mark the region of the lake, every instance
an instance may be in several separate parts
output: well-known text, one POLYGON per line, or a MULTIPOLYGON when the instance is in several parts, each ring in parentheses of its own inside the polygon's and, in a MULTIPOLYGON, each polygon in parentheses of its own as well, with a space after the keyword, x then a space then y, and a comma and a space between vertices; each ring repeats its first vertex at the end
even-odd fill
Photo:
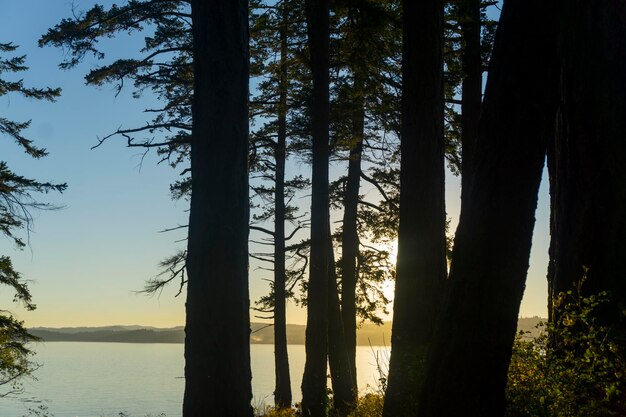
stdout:
MULTIPOLYGON (((37 381, 24 381, 25 392, 17 398, 0 398, 0 417, 21 417, 28 414, 28 409, 46 405, 50 413, 56 417, 117 417, 121 411, 133 417, 157 416, 162 413, 169 417, 181 417, 184 384, 183 373, 184 365, 182 344, 91 343, 84 342, 50 342, 37 344, 35 360, 43 365, 36 373, 37 381)), ((273 403, 274 377, 273 345, 253 344, 251 348, 252 370, 253 405, 260 406, 273 403)), ((360 393, 373 390, 377 383, 376 354, 380 357, 385 366, 388 359, 388 348, 359 346, 357 350, 357 370, 360 393)), ((300 386, 305 360, 304 345, 289 345, 289 352, 293 393, 295 402, 301 399, 300 386)))

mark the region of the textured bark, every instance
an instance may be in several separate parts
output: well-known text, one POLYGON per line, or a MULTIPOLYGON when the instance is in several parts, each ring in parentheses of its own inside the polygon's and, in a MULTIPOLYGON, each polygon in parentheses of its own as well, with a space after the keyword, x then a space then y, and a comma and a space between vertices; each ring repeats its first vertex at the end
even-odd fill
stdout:
POLYGON ((472 173, 474 154, 480 116, 482 96, 482 71, 481 44, 481 0, 460 0, 458 4, 458 13, 464 45, 461 58, 464 76, 462 81, 461 128, 462 158, 462 200, 468 192, 472 173))
POLYGON ((306 357, 302 386, 302 413, 304 417, 317 417, 327 415, 327 376, 328 322, 328 275, 329 261, 328 257, 330 244, 328 167, 329 161, 329 0, 306 0, 306 13, 308 40, 313 86, 312 108, 311 112, 313 145, 312 154, 311 239, 309 280, 308 287, 307 321, 305 347, 306 357))
POLYGON ((347 179, 343 203, 344 207, 342 238, 342 257, 341 261, 342 277, 342 290, 341 309, 347 350, 350 363, 350 369, 353 380, 354 389, 358 392, 355 361, 356 355, 356 330, 357 326, 356 309, 356 287, 359 275, 358 270, 358 261, 360 240, 358 234, 357 218, 359 197, 362 153, 363 146, 365 114, 363 94, 363 84, 359 77, 355 75, 353 89, 355 93, 352 118, 353 130, 353 138, 350 149, 347 179))
POLYGON ((247 170, 248 140, 248 2, 244 0, 215 0, 192 2, 194 75, 193 121, 191 155, 192 185, 187 258, 188 288, 186 308, 185 369, 185 389, 183 411, 184 417, 224 416, 251 417, 253 412, 250 402, 252 398, 249 342, 248 243, 248 174, 247 170))
POLYGON ((439 0, 431 0, 422 2, 404 1, 403 46, 403 74, 402 113, 400 220, 398 242, 398 256, 389 376, 383 415, 387 417, 411 415, 415 408, 419 392, 421 358, 431 340, 433 326, 438 311, 447 271, 446 263, 444 180, 443 99, 443 2, 439 0))
POLYGON ((357 399, 357 392, 350 369, 351 365, 347 349, 338 290, 334 256, 332 244, 329 247, 328 295, 328 313, 329 317, 328 330, 328 354, 329 364, 333 394, 333 405, 332 414, 336 416, 347 416, 355 407, 357 399))
POLYGON ((495 42, 483 106, 476 152, 474 177, 468 196, 462 203, 460 222, 457 231, 446 300, 429 353, 417 416, 482 416, 504 416, 506 378, 528 266, 536 205, 548 139, 553 136, 558 98, 558 67, 556 61, 556 28, 555 1, 535 0, 505 0, 495 42))
POLYGON ((275 361, 275 386, 274 397, 276 406, 280 408, 291 406, 292 398, 286 331, 286 281, 285 258, 285 176, 287 121, 287 90, 288 86, 287 73, 287 60, 286 9, 283 4, 283 21, 280 31, 280 86, 277 122, 278 124, 277 141, 275 149, 275 199, 274 216, 275 220, 274 241, 274 335, 275 361))
POLYGON ((555 156, 554 271, 552 282, 552 296, 571 288, 572 283, 581 279, 584 266, 590 269, 582 290, 588 295, 606 290, 612 298, 612 304, 599 314, 603 324, 618 326, 622 344, 626 345, 626 281, 620 273, 626 254, 626 144, 626 3, 622 0, 600 0, 593 3, 578 0, 559 2, 559 10, 561 18, 560 53, 562 64, 562 101, 559 120, 559 139, 556 144, 555 156))

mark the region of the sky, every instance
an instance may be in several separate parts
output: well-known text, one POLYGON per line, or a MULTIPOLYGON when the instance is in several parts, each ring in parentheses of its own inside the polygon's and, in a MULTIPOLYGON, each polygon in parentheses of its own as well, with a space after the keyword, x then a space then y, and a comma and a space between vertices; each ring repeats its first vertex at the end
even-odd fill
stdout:
MULTIPOLYGON (((149 297, 138 293, 145 281, 158 273, 158 262, 183 247, 184 232, 158 233, 164 229, 187 223, 186 202, 170 200, 168 185, 178 178, 178 173, 165 165, 157 165, 157 157, 151 153, 142 158, 138 150, 126 148, 121 139, 112 138, 96 150, 89 149, 103 136, 121 127, 143 126, 148 117, 141 111, 155 103, 154 97, 132 98, 128 89, 117 96, 109 86, 95 88, 84 84, 83 75, 98 62, 89 56, 77 69, 62 71, 57 66, 64 56, 64 51, 53 48, 39 48, 36 41, 48 29, 75 10, 86 10, 96 2, 89 0, 4 0, 0 23, 0 43, 12 42, 20 46, 19 53, 28 55, 27 64, 32 68, 20 76, 28 86, 62 87, 62 96, 54 103, 42 103, 13 95, 0 97, 0 116, 15 120, 33 120, 26 135, 50 151, 50 155, 42 160, 30 160, 17 146, 5 137, 0 137, 0 160, 6 161, 14 172, 32 178, 68 183, 68 190, 61 195, 45 195, 42 200, 63 207, 55 211, 33 212, 34 222, 27 249, 19 251, 7 240, 0 240, 0 253, 11 256, 15 266, 29 282, 37 310, 29 312, 11 303, 12 295, 7 288, 0 288, 0 308, 9 309, 30 327, 95 326, 117 324, 137 324, 161 327, 184 325, 184 293, 175 298, 177 285, 167 289, 159 296, 149 297)), ((519 316, 546 316, 546 274, 548 239, 548 198, 544 175, 537 216, 527 287, 519 316)), ((142 47, 142 36, 123 36, 102 43, 107 60, 130 55, 142 47)), ((452 230, 456 227, 460 202, 460 180, 448 173, 446 199, 452 230)), ((266 274, 251 265, 250 282, 251 302, 267 292, 266 274)), ((305 312, 291 305, 288 310, 288 322, 305 324, 305 312)), ((300 168, 307 175, 308 167, 300 168)))

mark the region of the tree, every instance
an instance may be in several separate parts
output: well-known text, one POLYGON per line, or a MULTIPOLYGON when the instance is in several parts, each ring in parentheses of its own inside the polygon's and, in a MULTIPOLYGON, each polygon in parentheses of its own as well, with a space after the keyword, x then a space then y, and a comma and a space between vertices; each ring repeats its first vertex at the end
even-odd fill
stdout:
MULTIPOLYGON (((47 193, 52 191, 61 192, 66 189, 66 184, 57 184, 49 182, 43 182, 25 177, 11 171, 7 163, 0 160, 0 234, 12 241, 18 248, 22 248, 27 244, 15 233, 20 230, 30 231, 31 216, 30 209, 54 209, 54 206, 39 202, 34 198, 33 194, 47 193)), ((29 375, 38 366, 29 359, 33 353, 27 344, 38 339, 28 333, 22 322, 13 317, 9 311, 2 309, 0 313, 0 391, 0 397, 19 392, 21 378, 29 375)), ((18 47, 11 43, 0 43, 0 97, 9 94, 16 94, 30 99, 54 101, 60 94, 60 89, 52 88, 27 88, 22 81, 10 81, 3 79, 3 75, 26 71, 25 56, 12 56, 4 59, 4 54, 12 54, 18 47)), ((15 292, 14 301, 20 303, 29 311, 36 308, 27 285, 20 273, 15 270, 9 256, 3 255, 0 258, 0 284, 8 286, 15 292)), ((30 126, 30 121, 16 122, 0 116, 0 136, 12 139, 30 157, 37 159, 47 156, 46 149, 36 147, 31 140, 24 136, 24 131, 30 126)))
POLYGON ((292 397, 286 331, 286 300, 293 297, 293 288, 302 277, 299 268, 287 268, 287 262, 293 258, 293 250, 288 250, 287 243, 305 226, 301 220, 304 215, 298 215, 298 207, 292 203, 297 191, 309 187, 309 181, 300 176, 290 179, 286 176, 288 159, 293 153, 293 110, 297 101, 294 90, 295 76, 305 64, 297 58, 302 45, 298 22, 302 9, 300 2, 284 1, 273 6, 260 2, 252 7, 259 12, 253 14, 251 40, 252 77, 258 77, 259 83, 253 94, 251 105, 252 111, 251 120, 254 125, 259 119, 263 124, 252 132, 251 143, 251 186, 253 197, 259 197, 263 203, 259 211, 253 213, 251 230, 264 233, 270 237, 259 243, 273 245, 273 253, 250 253, 252 258, 270 265, 273 270, 273 280, 270 286, 270 294, 258 300, 255 310, 270 314, 270 317, 256 316, 263 319, 272 318, 274 327, 275 381, 274 401, 278 408, 291 407, 292 397), (273 230, 255 225, 271 220, 274 224, 273 230), (287 231, 289 225, 293 230, 287 231))
POLYGON ((187 285, 185 355, 185 374, 186 382, 183 409, 183 416, 252 416, 253 412, 250 402, 252 398, 249 342, 248 243, 248 219, 249 215, 248 188, 248 0, 223 1, 193 1, 192 6, 194 82, 194 95, 192 105, 192 134, 191 155, 192 187, 190 207, 187 265, 188 281, 187 285))
POLYGON ((445 226, 443 100, 443 3, 437 0, 419 3, 404 1, 403 6, 403 58, 402 71, 403 79, 402 102, 400 222, 398 241, 398 259, 394 305, 394 317, 392 333, 392 348, 384 411, 384 416, 396 416, 407 415, 415 406, 418 393, 420 362, 430 341, 433 323, 438 310, 446 273, 446 249, 445 226))
POLYGON ((626 209, 625 184, 626 145, 624 139, 626 124, 623 115, 626 108, 626 82, 623 75, 626 68, 626 49, 623 5, 610 1, 596 2, 592 5, 577 1, 558 3, 561 27, 559 48, 562 72, 562 96, 559 111, 557 135, 551 146, 554 152, 549 157, 551 180, 552 218, 551 243, 552 259, 549 276, 550 300, 580 280, 586 267, 588 271, 582 290, 585 296, 607 291, 610 301, 598 311, 601 325, 617 328, 616 339, 626 349, 626 281, 620 276, 621 261, 626 255, 626 244, 623 237, 626 232, 626 221, 623 214, 626 209))
POLYGON ((505 409, 504 389, 528 265, 538 191, 548 139, 554 134, 554 123, 558 98, 558 68, 556 56, 556 26, 555 2, 507 0, 504 4, 495 42, 484 99, 477 144, 474 174, 469 192, 462 204, 460 221, 456 236, 449 281, 449 288, 428 355, 417 416, 452 416, 463 415, 502 416, 505 409), (537 71, 538 62, 542 63, 542 71, 537 71))
MULTIPOLYGON (((192 168, 183 170, 185 178, 173 186, 174 196, 186 196, 191 189, 191 204, 188 245, 186 259, 188 289, 186 339, 186 387, 184 405, 184 415, 252 415, 249 352, 249 311, 247 266, 248 208, 247 151, 248 131, 247 95, 248 91, 248 1, 226 2, 194 2, 190 14, 188 0, 131 0, 123 6, 112 5, 108 11, 98 4, 82 15, 64 20, 41 38, 40 45, 68 46, 71 55, 60 67, 72 68, 90 53, 101 59, 106 56, 97 47, 98 40, 123 32, 139 31, 154 24, 154 34, 147 37, 143 57, 121 59, 93 70, 86 77, 87 82, 98 85, 114 81, 121 90, 126 79, 132 79, 139 95, 145 89, 151 89, 166 104, 161 108, 147 110, 156 117, 144 126, 118 130, 102 140, 117 134, 128 139, 128 145, 155 149, 174 167, 191 159, 192 168), (158 140, 136 138, 143 132, 159 133, 158 140), (192 140, 197 144, 194 149, 189 152, 192 140)), ((180 263, 185 256, 181 254, 169 260, 180 263)))
POLYGON ((312 154, 311 239, 310 264, 308 288, 306 337, 305 345, 306 359, 302 385, 302 412, 305 417, 317 417, 326 415, 327 402, 326 379, 328 340, 328 288, 329 254, 331 246, 329 216, 328 172, 329 154, 329 0, 307 0, 305 4, 310 61, 310 65, 313 81, 313 88, 311 112, 311 129, 313 141, 312 154))
POLYGON ((461 29, 463 44, 461 58, 463 74, 461 106, 461 131, 462 153, 462 193, 465 194, 469 188, 469 181, 471 176, 473 160, 473 152, 476 144, 482 97, 482 81, 483 65, 481 53, 481 0, 462 0, 457 3, 457 14, 461 29))
POLYGON ((275 149, 276 173, 275 196, 275 226, 274 233, 275 245, 274 268, 274 288, 275 300, 274 305, 275 323, 275 358, 276 378, 275 401, 278 406, 291 406, 291 384, 287 348, 286 325, 286 282, 285 259, 285 172, 287 140, 287 62, 287 6, 283 4, 282 19, 280 30, 280 91, 279 98, 277 143, 275 149))
MULTIPOLYGON (((347 350, 353 382, 356 392, 356 333, 359 310, 365 304, 359 300, 365 293, 358 288, 365 286, 366 282, 374 282, 373 276, 364 273, 367 269, 365 251, 361 246, 361 240, 366 238, 367 226, 360 217, 359 209, 363 202, 361 194, 361 179, 369 165, 379 166, 385 162, 367 156, 374 151, 368 148, 379 145, 382 153, 389 154, 394 150, 383 144, 381 138, 382 124, 376 120, 377 115, 387 112, 390 108, 381 104, 385 91, 385 85, 379 74, 389 71, 391 66, 388 62, 397 50, 395 11, 390 1, 376 2, 369 1, 349 2, 344 1, 335 3, 334 12, 338 21, 336 41, 333 50, 333 61, 338 68, 337 72, 346 75, 337 75, 334 80, 334 100, 331 104, 333 142, 339 155, 346 154, 348 173, 337 182, 341 187, 336 199, 330 198, 334 203, 344 207, 340 239, 341 257, 339 261, 341 282, 341 311, 347 350)), ((389 215, 382 208, 369 202, 379 215, 389 215)), ((392 117, 388 114, 379 118, 392 117)))

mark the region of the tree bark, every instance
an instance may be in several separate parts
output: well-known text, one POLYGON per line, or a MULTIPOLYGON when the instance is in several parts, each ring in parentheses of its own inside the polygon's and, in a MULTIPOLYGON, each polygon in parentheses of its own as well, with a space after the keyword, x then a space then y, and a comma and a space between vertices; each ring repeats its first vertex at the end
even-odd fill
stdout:
POLYGON ((617 326, 620 343, 626 347, 626 282, 618 271, 623 270, 622 263, 626 256, 626 172, 623 168, 626 164, 626 4, 623 0, 600 0, 592 3, 577 0, 559 2, 561 26, 559 51, 562 62, 562 96, 559 123, 559 139, 556 144, 555 159, 555 174, 554 271, 552 282, 552 296, 567 290, 583 276, 583 266, 588 268, 587 278, 583 285, 583 291, 586 295, 607 291, 611 300, 610 305, 600 313, 601 324, 617 326))
POLYGON ((278 122, 277 142, 275 148, 275 199, 274 218, 275 222, 274 239, 274 335, 275 361, 275 389, 274 393, 275 405, 280 408, 287 408, 291 406, 292 398, 286 331, 286 289, 285 250, 285 174, 287 123, 287 90, 288 86, 287 73, 287 47, 286 20, 287 11, 285 5, 282 5, 282 23, 279 31, 280 41, 280 85, 277 124, 278 122))
POLYGON ((248 144, 248 2, 244 0, 220 0, 204 1, 194 0, 192 4, 194 75, 193 120, 191 154, 192 192, 190 208, 187 264, 188 288, 186 307, 185 370, 185 389, 183 411, 184 417, 217 416, 251 417, 253 412, 250 402, 252 398, 249 342, 248 241, 248 176, 247 168, 248 144))
POLYGON ((443 87, 443 2, 439 0, 417 2, 403 1, 404 22, 403 27, 401 174, 400 216, 397 269, 389 376, 383 413, 385 417, 410 415, 415 409, 419 392, 421 362, 431 337, 447 272, 446 265, 444 172, 443 87))
POLYGON ((304 417, 318 417, 327 415, 327 376, 328 322, 328 279, 330 235, 329 214, 329 177, 328 173, 329 155, 329 0, 306 0, 306 13, 308 41, 313 82, 313 91, 311 115, 312 119, 312 136, 313 140, 312 155, 311 241, 307 310, 307 322, 305 346, 306 358, 302 386, 302 413, 304 417))
POLYGON ((460 221, 457 231, 446 300, 428 356, 426 372, 417 415, 428 417, 465 415, 487 417, 504 415, 506 378, 528 266, 536 205, 548 139, 553 136, 558 98, 558 69, 556 57, 556 28, 555 1, 535 0, 505 0, 495 42, 483 106, 476 152, 474 177, 467 199, 463 200, 460 221))
POLYGON ((482 97, 482 75, 481 38, 481 0, 463 0, 458 3, 458 16, 460 23, 462 36, 464 44, 461 59, 464 76, 462 83, 461 126, 462 160, 462 200, 469 189, 479 123, 482 97))
POLYGON ((358 267, 358 258, 360 250, 360 244, 357 221, 360 183, 362 151, 363 147, 365 114, 363 92, 363 85, 359 75, 355 75, 353 87, 354 95, 352 122, 353 126, 353 138, 351 142, 344 200, 344 208, 342 238, 342 257, 341 261, 342 271, 342 290, 341 309, 346 343, 354 389, 358 392, 356 368, 355 362, 356 354, 356 331, 357 327, 356 308, 356 287, 359 276, 358 267))
POLYGON ((351 365, 347 349, 338 290, 333 247, 331 242, 329 250, 328 291, 328 313, 329 317, 328 330, 329 334, 328 339, 329 344, 328 349, 329 364, 333 394, 333 401, 332 414, 336 416, 346 416, 355 408, 357 399, 357 392, 350 369, 351 365))

